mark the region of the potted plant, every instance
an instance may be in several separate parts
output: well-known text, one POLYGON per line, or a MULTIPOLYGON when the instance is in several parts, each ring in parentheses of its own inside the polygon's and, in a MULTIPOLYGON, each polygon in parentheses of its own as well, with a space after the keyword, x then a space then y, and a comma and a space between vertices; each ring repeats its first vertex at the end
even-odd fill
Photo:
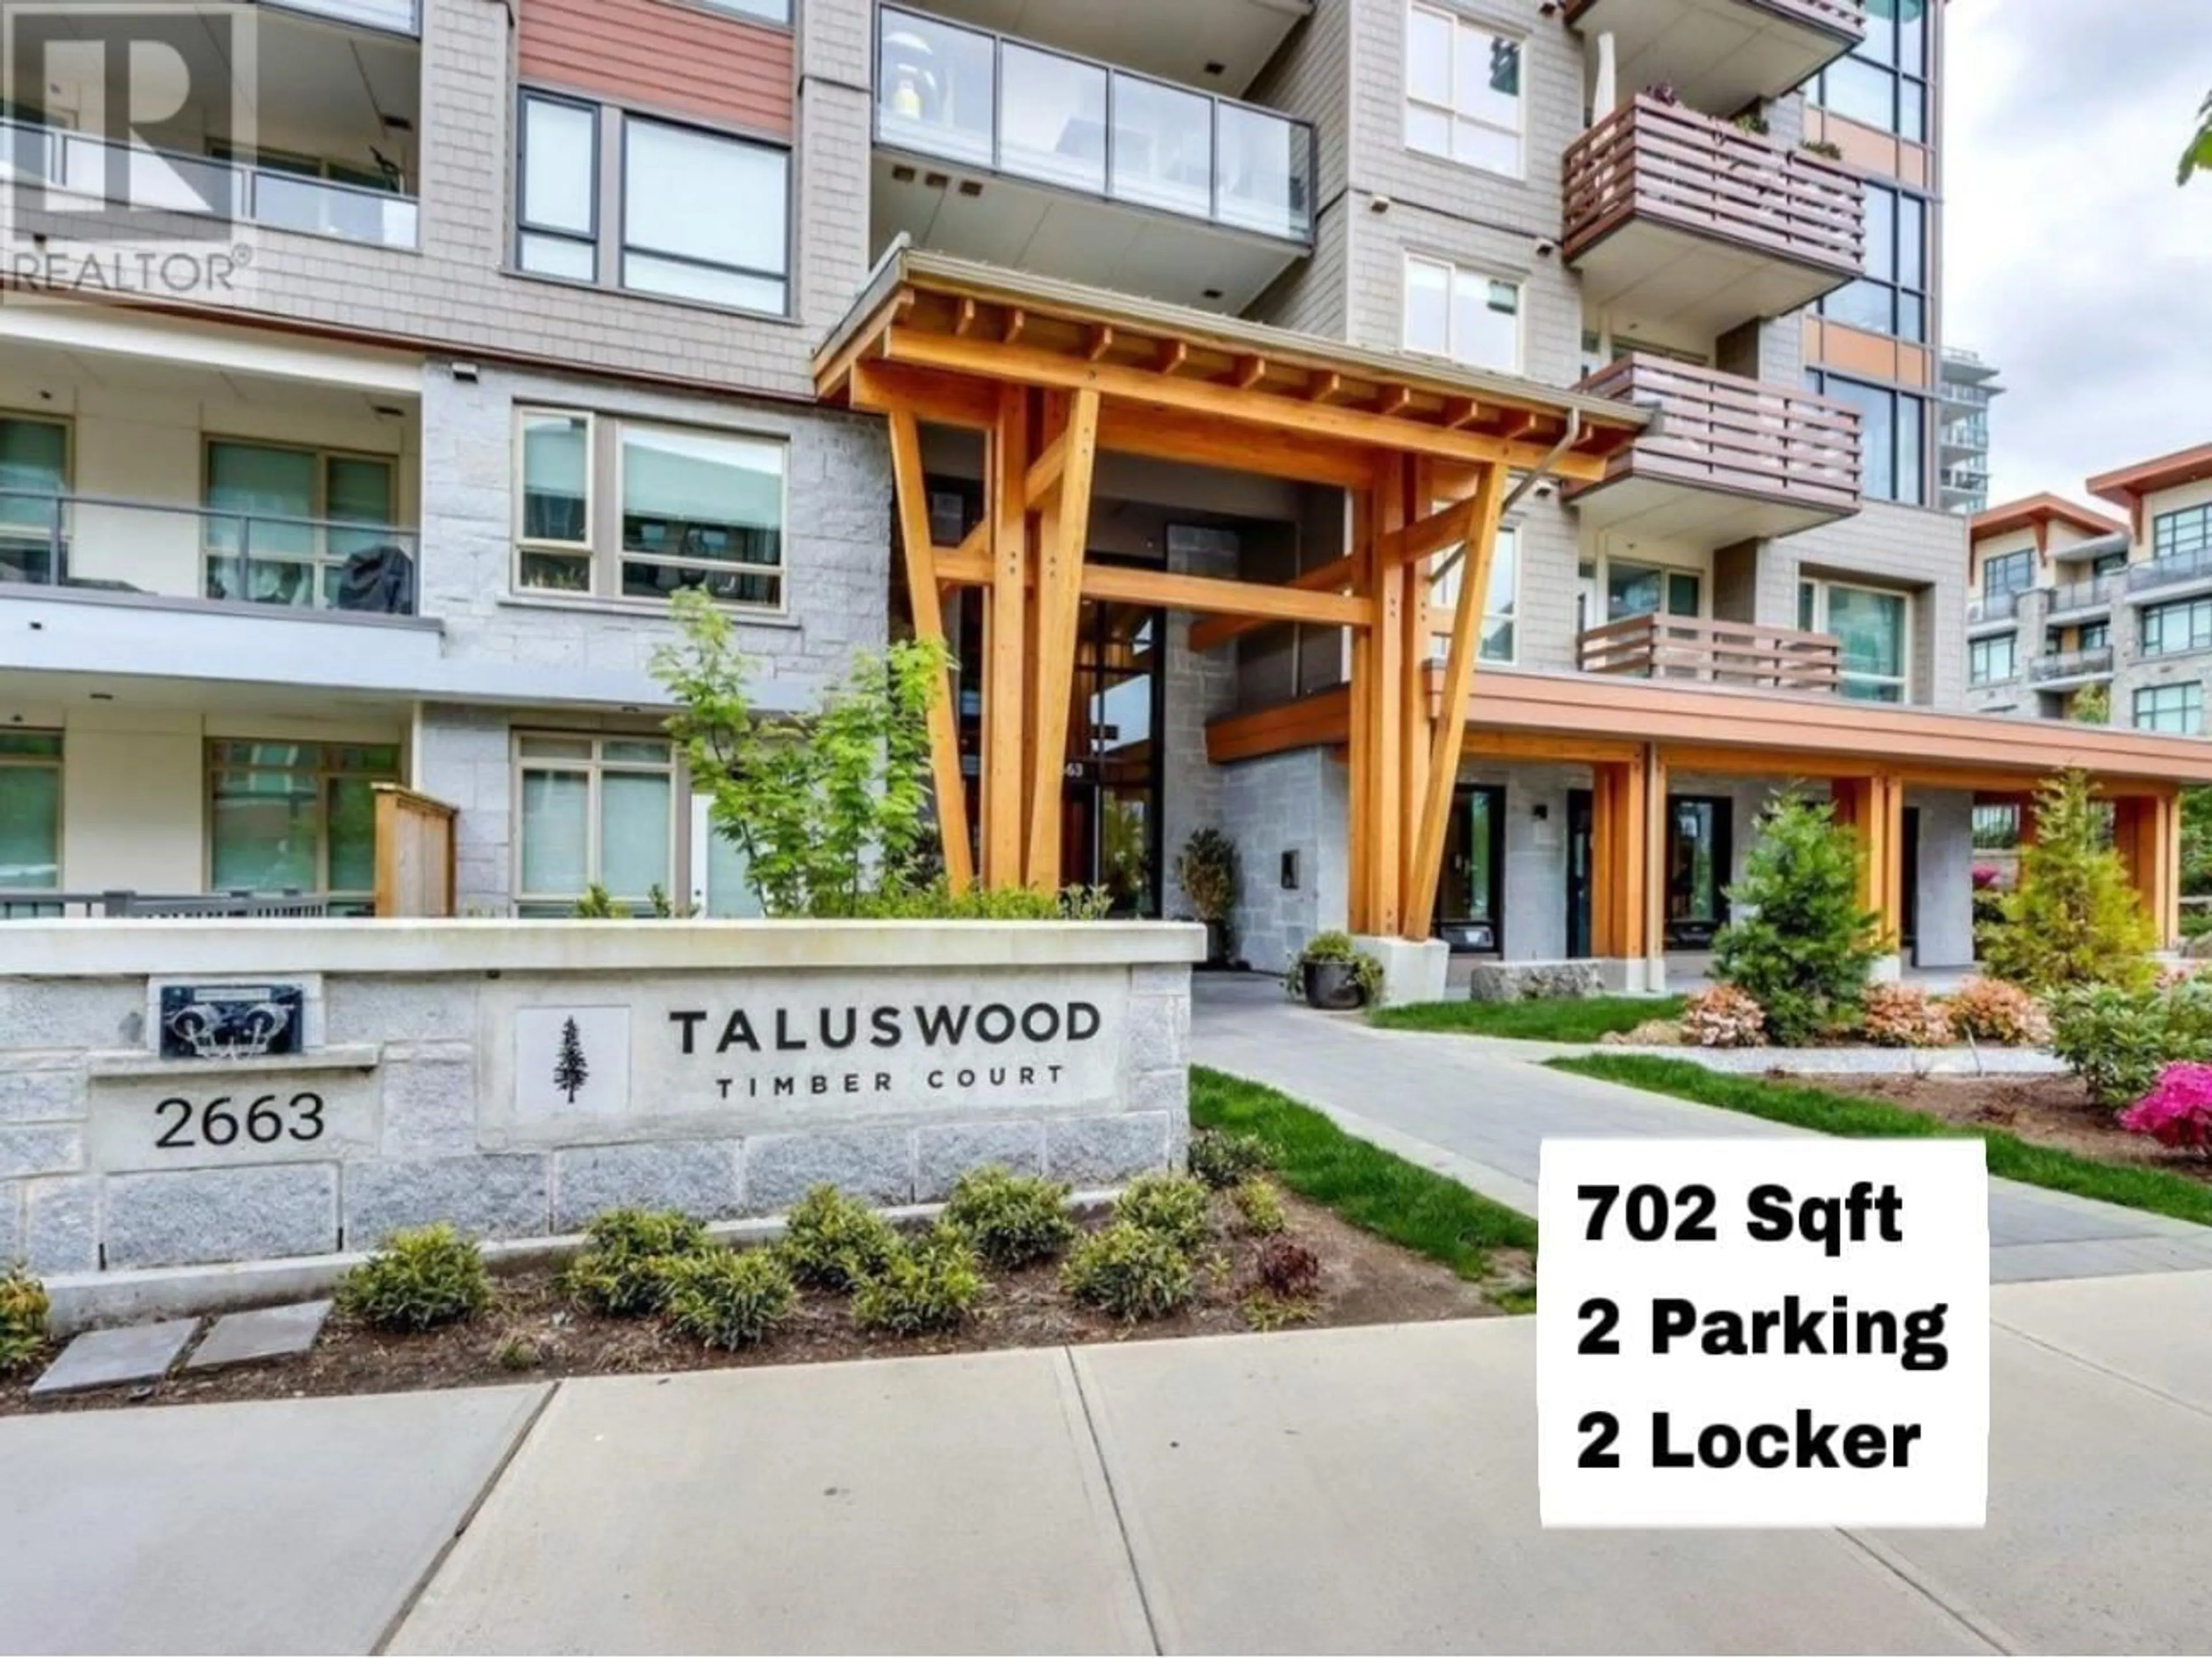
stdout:
POLYGON ((1801 148, 1806 151, 1830 161, 1840 161, 1844 158, 1841 146, 1830 140, 1808 138, 1801 141, 1801 148))
POLYGON ((1234 841, 1218 829, 1201 828, 1188 836, 1174 866, 1176 880, 1207 932, 1207 965, 1220 965, 1230 958, 1233 944, 1232 927, 1235 906, 1240 887, 1240 865, 1234 841))
POLYGON ((1382 987, 1382 965, 1374 957, 1358 950, 1347 932, 1330 930, 1316 935, 1303 948, 1286 981, 1294 994, 1301 994, 1309 1006, 1320 1011, 1348 1011, 1378 1000, 1382 987))
POLYGON ((1741 131, 1755 136, 1765 137, 1770 135, 1771 126, 1766 118, 1754 106, 1741 112, 1733 118, 1733 125, 1741 131))

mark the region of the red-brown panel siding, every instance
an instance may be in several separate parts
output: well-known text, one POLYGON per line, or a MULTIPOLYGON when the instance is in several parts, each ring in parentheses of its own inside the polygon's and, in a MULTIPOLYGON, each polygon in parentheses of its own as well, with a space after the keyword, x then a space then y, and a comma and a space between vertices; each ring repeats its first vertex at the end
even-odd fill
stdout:
POLYGON ((711 122, 788 136, 793 129, 793 55, 790 33, 720 15, 670 0, 522 0, 519 44, 520 74, 525 81, 602 94, 612 101, 687 113, 711 122))

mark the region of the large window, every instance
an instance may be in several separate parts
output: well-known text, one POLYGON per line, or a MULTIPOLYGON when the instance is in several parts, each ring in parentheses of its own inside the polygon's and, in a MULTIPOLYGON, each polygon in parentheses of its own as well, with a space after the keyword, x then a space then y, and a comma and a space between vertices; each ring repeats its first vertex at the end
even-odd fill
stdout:
POLYGON ((790 155, 786 149, 536 93, 525 93, 521 106, 515 259, 520 269, 535 274, 586 282, 610 280, 631 291, 781 315, 788 312, 790 155), (617 199, 600 201, 603 145, 618 145, 617 199))
POLYGON ((2016 635, 2007 634, 1969 641, 1969 665, 1970 683, 1976 685, 1991 684, 2016 677, 2016 635))
POLYGON ((2019 805, 2012 804, 1976 805, 1972 810, 1972 840, 1975 849, 1998 851, 2015 849, 2019 844, 2021 811, 2019 805))
POLYGON ((596 884, 637 914, 652 909, 656 888, 664 896, 672 890, 676 841, 676 773, 672 745, 665 740, 609 736, 517 734, 516 745, 518 816, 514 901, 519 915, 566 916, 587 888, 596 884))
POLYGON ((2201 683, 2192 682, 2138 689, 2134 692, 2132 724, 2136 729, 2169 734, 2201 735, 2203 732, 2203 687, 2201 683))
POLYGON ((395 745, 217 741, 209 745, 210 860, 209 883, 214 891, 328 893, 335 910, 365 910, 373 904, 375 880, 374 782, 398 780, 398 751, 395 745))
POLYGON ((1806 580, 1800 584, 1799 617, 1801 629, 1836 635, 1841 644, 1841 695, 1852 698, 1892 702, 1909 700, 1910 598, 1903 593, 1848 585, 1829 580, 1806 580))
POLYGON ((2158 515, 2153 523, 2153 550, 2154 557, 2183 556, 2204 554, 2212 548, 2212 502, 2205 505, 2158 515))
POLYGON ((1822 70, 1814 84, 1812 100, 1842 116, 1913 141, 1924 142, 1928 135, 1928 17, 1931 0, 1885 0, 1885 3, 1868 6, 1864 13, 1865 32, 1860 46, 1822 70))
POLYGON ((1518 374, 1522 368, 1522 288, 1519 283, 1428 258, 1408 256, 1406 266, 1405 343, 1407 349, 1448 357, 1473 367, 1518 374))
POLYGON ((694 586, 726 603, 775 609, 781 604, 787 447, 778 440, 617 420, 580 411, 526 408, 517 411, 519 467, 516 585, 522 590, 660 598, 694 586), (602 525, 599 501, 614 502, 611 521, 602 525))
POLYGON ((1863 490, 1867 497, 1917 506, 1926 504, 1927 445, 1925 441, 1927 398, 1839 376, 1815 372, 1808 375, 1813 389, 1844 402, 1859 413, 1862 419, 1863 490))
POLYGON ((1446 10, 1417 3, 1409 8, 1406 52, 1406 143, 1408 148, 1516 177, 1522 172, 1522 49, 1521 41, 1446 10))
POLYGON ((2142 612, 2141 629, 2142 651, 2144 655, 2160 655, 2212 649, 2212 597, 2146 606, 2142 612))
POLYGON ((0 416, 0 579, 46 581, 63 574, 51 569, 57 519, 56 498, 67 491, 69 428, 60 422, 0 416))
MULTIPOLYGON (((1510 665, 1516 660, 1518 580, 1517 530, 1502 525, 1497 532, 1481 626, 1479 660, 1494 665, 1510 665)), ((1431 606, 1447 609, 1456 605, 1465 562, 1462 557, 1431 586, 1431 606)), ((1448 649, 1448 637, 1437 635, 1433 647, 1440 656, 1448 649)))
POLYGON ((2108 621, 2081 624, 2077 630, 2078 648, 2083 651, 2104 649, 2110 645, 2110 624, 2108 621))
POLYGON ((2033 583, 2033 550, 2021 550, 1984 559, 1982 568, 1982 591, 1986 597, 1993 597, 2027 590, 2033 583))
POLYGON ((1820 314, 1844 324, 1917 343, 1927 338, 1927 203, 1923 198, 1869 182, 1866 186, 1864 276, 1820 301, 1820 314))
POLYGON ((216 439, 207 443, 204 502, 205 597, 326 609, 337 605, 348 560, 393 538, 396 468, 390 458, 340 453, 216 439))
POLYGON ((12 729, 0 732, 0 902, 10 891, 52 890, 59 886, 62 738, 58 732, 12 729))

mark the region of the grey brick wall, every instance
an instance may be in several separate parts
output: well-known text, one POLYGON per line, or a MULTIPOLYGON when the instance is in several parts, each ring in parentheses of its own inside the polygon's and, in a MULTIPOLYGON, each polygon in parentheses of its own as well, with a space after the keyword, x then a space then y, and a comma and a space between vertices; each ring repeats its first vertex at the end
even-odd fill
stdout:
MULTIPOLYGON (((1196 653, 1188 648, 1188 635, 1196 617, 1188 611, 1170 611, 1168 617, 1164 730, 1162 733, 1162 914, 1171 919, 1190 917, 1190 904, 1174 872, 1184 841, 1196 829, 1223 827, 1224 772, 1207 762, 1205 731, 1208 721, 1234 710, 1237 693, 1236 655, 1231 647, 1196 653)), ((1234 580, 1239 571, 1233 540, 1218 548, 1177 553, 1170 559, 1170 569, 1182 573, 1234 580)))
POLYGON ((1237 914, 1237 950, 1255 969, 1280 973, 1316 932, 1343 928, 1346 918, 1346 768, 1323 751, 1309 749, 1222 768, 1222 823, 1240 849, 1242 885, 1237 914), (1281 883, 1284 854, 1296 857, 1297 886, 1286 890, 1281 883))

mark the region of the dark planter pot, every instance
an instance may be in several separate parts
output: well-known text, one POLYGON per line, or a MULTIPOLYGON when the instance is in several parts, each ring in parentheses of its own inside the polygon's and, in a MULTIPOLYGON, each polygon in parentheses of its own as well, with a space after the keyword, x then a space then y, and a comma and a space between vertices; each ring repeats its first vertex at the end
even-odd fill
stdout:
POLYGON ((1320 1011, 1349 1011, 1361 1006, 1364 999, 1352 963, 1334 961, 1315 961, 1303 964, 1304 994, 1309 1007, 1320 1011))
POLYGON ((1206 929, 1206 952, 1204 965, 1211 969, 1226 966, 1229 944, 1226 925, 1218 921, 1208 920, 1203 923, 1206 929))

